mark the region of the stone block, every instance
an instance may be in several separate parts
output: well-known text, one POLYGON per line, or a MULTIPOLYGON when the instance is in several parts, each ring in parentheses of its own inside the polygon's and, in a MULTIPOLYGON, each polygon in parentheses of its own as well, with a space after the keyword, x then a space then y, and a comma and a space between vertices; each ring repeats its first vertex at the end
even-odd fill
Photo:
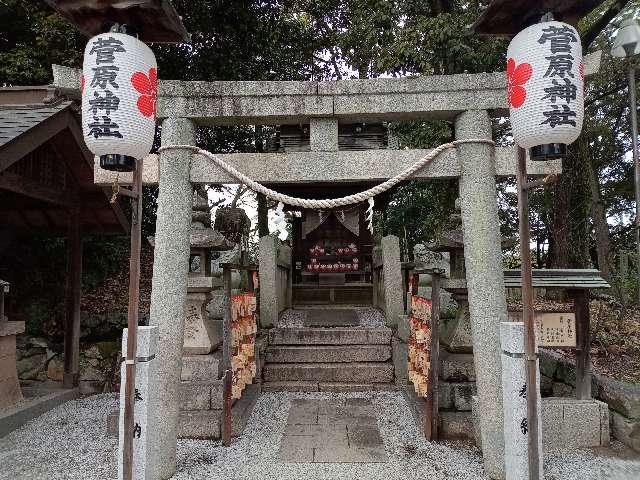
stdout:
POLYGON ((471 330, 471 324, 468 303, 465 298, 459 298, 459 306, 457 310, 455 318, 451 319, 442 319, 440 326, 440 343, 447 348, 448 351, 456 353, 472 353, 473 349, 471 330))
POLYGON ((363 363, 341 364, 323 363, 307 364, 303 363, 291 364, 266 364, 264 370, 264 378, 265 382, 280 381, 306 381, 329 382, 374 383, 393 382, 393 365, 389 363, 381 363, 367 362, 363 363))
POLYGON ((310 145, 311 151, 328 152, 338 152, 338 122, 337 118, 323 117, 319 118, 310 118, 310 145))
POLYGON ((387 345, 360 345, 355 348, 350 346, 336 345, 301 346, 276 346, 268 347, 266 351, 266 361, 270 363, 307 363, 330 362, 334 363, 355 362, 384 362, 391 359, 391 347, 387 345))
POLYGON ((558 361, 555 375, 555 379, 565 384, 575 387, 576 383, 576 366, 565 361, 558 361))
POLYGON ((366 384, 351 383, 345 382, 320 382, 318 385, 318 390, 322 392, 334 392, 338 393, 345 392, 364 392, 376 390, 375 389, 374 385, 370 383, 366 384))
POLYGON ((269 345, 389 345, 391 340, 392 332, 390 328, 373 328, 369 329, 359 328, 345 328, 338 327, 334 328, 274 328, 269 331, 269 345))
POLYGON ((570 397, 574 395, 575 389, 569 385, 565 383, 559 382, 553 382, 551 387, 553 393, 553 397, 570 397))
POLYGON ((552 379, 541 374, 540 379, 540 384, 541 396, 544 397, 548 397, 553 396, 553 383, 552 379))
POLYGON ((221 435, 220 430, 222 410, 206 410, 204 411, 196 411, 180 412, 178 424, 178 430, 177 434, 178 438, 200 439, 211 440, 219 439, 221 435))
POLYGON ((453 405, 456 411, 472 411, 472 398, 476 392, 476 388, 475 383, 468 383, 452 384, 452 395, 453 405))
POLYGON ((268 235, 261 238, 259 244, 259 260, 260 268, 259 273, 260 295, 260 325, 264 328, 269 327, 275 324, 278 318, 278 294, 277 290, 278 286, 277 277, 277 244, 278 240, 272 236, 268 235))
POLYGON ((182 381, 180 387, 180 400, 181 410, 185 411, 202 410, 209 410, 211 407, 211 394, 212 384, 208 382, 198 382, 190 381, 188 382, 182 381))
POLYGON ((397 335, 403 342, 407 343, 410 336, 410 332, 409 317, 408 315, 398 315, 397 331, 397 335))
POLYGON ((288 381, 277 381, 275 382, 266 382, 262 384, 262 391, 266 393, 271 392, 316 392, 320 389, 317 382, 288 381))
POLYGON ((470 412, 439 412, 439 419, 440 423, 439 430, 439 435, 441 439, 454 440, 473 440, 474 434, 474 430, 472 416, 470 412))
POLYGON ((570 448, 574 449, 596 447, 609 445, 609 411, 607 405, 597 400, 580 400, 569 398, 544 398, 542 402, 542 422, 543 444, 545 451, 549 451, 570 448))
POLYGON ((393 358, 395 381, 397 385, 406 385, 408 378, 408 347, 406 343, 393 336, 392 340, 393 358))
POLYGON ((630 419, 636 419, 640 420, 640 386, 618 381, 604 377, 598 376, 597 381, 598 385, 597 394, 599 399, 607 403, 611 409, 630 419))
POLYGON ((393 325, 398 321, 398 316, 402 314, 404 310, 403 298, 403 279, 401 267, 400 249, 398 237, 391 235, 381 239, 383 269, 385 313, 390 326, 393 325))
POLYGON ((557 360, 550 355, 545 351, 541 350, 539 357, 541 375, 554 379, 557 366, 557 360))
MULTIPOLYGON (((184 343, 183 350, 183 355, 206 355, 216 348, 222 343, 222 339, 212 319, 210 319, 207 311, 206 306, 210 297, 208 293, 190 291, 187 295, 187 302, 185 312, 184 343)), ((200 277, 208 280, 211 281, 211 277, 200 277)), ((189 278, 190 282, 196 278, 189 278)))
POLYGON ((119 410, 110 412, 107 416, 107 435, 110 437, 117 437, 118 433, 119 417, 119 410))
POLYGON ((637 452, 640 452, 640 420, 629 419, 615 411, 611 411, 611 430, 614 437, 637 452))
POLYGON ((453 393, 453 385, 455 384, 440 381, 438 387, 438 405, 439 411, 447 411, 454 410, 453 393))
POLYGON ((376 391, 398 391, 402 389, 404 389, 404 385, 398 385, 391 383, 374 383, 373 386, 376 391))
POLYGON ((475 381, 476 376, 475 371, 473 355, 467 354, 450 354, 442 352, 440 368, 440 379, 451 382, 464 382, 475 381))
POLYGON ((181 376, 181 381, 209 381, 218 380, 221 376, 221 356, 220 352, 216 352, 208 355, 197 355, 183 356, 181 376))

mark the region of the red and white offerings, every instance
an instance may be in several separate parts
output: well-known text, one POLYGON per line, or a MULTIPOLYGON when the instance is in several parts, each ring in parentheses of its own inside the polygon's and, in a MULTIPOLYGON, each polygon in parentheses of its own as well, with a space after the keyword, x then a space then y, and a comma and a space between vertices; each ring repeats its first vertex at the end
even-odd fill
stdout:
POLYGON ((580 37, 573 26, 560 22, 553 21, 536 24, 527 28, 514 37, 508 48, 507 57, 508 96, 514 141, 524 149, 552 143, 571 144, 579 137, 582 129, 584 114, 584 67, 580 37))
POLYGON ((157 66, 155 56, 149 47, 134 37, 125 34, 109 32, 98 35, 90 39, 85 50, 81 81, 83 134, 86 145, 94 155, 120 154, 140 159, 147 155, 152 148, 155 132, 157 92, 157 66))
POLYGON ((410 337, 408 341, 408 378, 413 383, 415 392, 421 397, 425 397, 428 392, 428 379, 430 367, 431 323, 431 301, 414 295, 411 304, 411 315, 409 319, 410 325, 410 337))
POLYGON ((231 301, 231 333, 232 341, 231 366, 233 375, 232 396, 235 400, 239 398, 247 384, 251 384, 256 374, 255 345, 255 336, 257 331, 256 312, 256 298, 255 293, 246 293, 232 296, 231 301))

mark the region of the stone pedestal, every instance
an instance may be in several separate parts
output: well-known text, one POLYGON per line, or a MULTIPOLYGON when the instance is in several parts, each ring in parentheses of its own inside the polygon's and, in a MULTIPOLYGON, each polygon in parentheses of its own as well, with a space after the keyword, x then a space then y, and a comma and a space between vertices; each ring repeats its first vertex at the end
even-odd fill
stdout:
MULTIPOLYGON (((501 337, 502 353, 501 357, 502 369, 502 382, 504 413, 505 456, 505 466, 506 480, 520 480, 529 478, 528 458, 528 436, 526 386, 526 380, 524 350, 524 324, 520 322, 502 322, 501 327, 501 337)), ((538 452, 542 455, 542 435, 540 429, 542 423, 539 375, 538 373, 536 389, 539 422, 538 427, 538 452)), ((540 459, 540 478, 542 478, 542 459, 540 459)), ((539 361, 536 359, 536 369, 539 370, 539 361)))
MULTIPOLYGON (((155 424, 149 414, 152 404, 151 400, 155 395, 151 383, 156 377, 156 361, 155 357, 157 349, 158 327, 143 326, 138 328, 136 373, 135 377, 134 432, 124 432, 124 401, 126 377, 126 365, 124 360, 121 364, 119 431, 118 466, 118 480, 123 479, 123 435, 133 435, 133 480, 154 480, 155 460, 152 442, 154 438, 154 430, 155 424)), ((126 327, 123 331, 122 346, 122 352, 127 352, 127 342, 128 330, 126 327)))
POLYGON ((16 363, 16 335, 24 332, 25 328, 24 322, 13 322, 4 321, 0 317, 0 409, 14 405, 23 399, 17 372, 16 363))
POLYGON ((456 316, 454 319, 445 319, 441 320, 440 335, 440 343, 449 351, 453 353, 472 353, 473 349, 470 314, 468 300, 466 295, 453 294, 453 298, 458 305, 456 316))
POLYGON ((185 314, 185 322, 183 355, 205 355, 213 351, 222 343, 222 339, 216 326, 214 320, 210 318, 206 307, 212 298, 211 291, 213 288, 213 277, 191 277, 188 281, 186 309, 185 314))

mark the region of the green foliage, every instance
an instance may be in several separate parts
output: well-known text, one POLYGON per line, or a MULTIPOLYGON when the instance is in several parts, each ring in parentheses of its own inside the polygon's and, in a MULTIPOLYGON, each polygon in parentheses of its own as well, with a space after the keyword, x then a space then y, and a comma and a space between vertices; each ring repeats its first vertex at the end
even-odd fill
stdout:
POLYGON ((80 66, 84 48, 84 42, 80 34, 65 20, 38 2, 30 2, 18 0, 4 0, 0 5, 0 85, 38 85, 50 83, 52 79, 51 63, 73 66, 80 66))

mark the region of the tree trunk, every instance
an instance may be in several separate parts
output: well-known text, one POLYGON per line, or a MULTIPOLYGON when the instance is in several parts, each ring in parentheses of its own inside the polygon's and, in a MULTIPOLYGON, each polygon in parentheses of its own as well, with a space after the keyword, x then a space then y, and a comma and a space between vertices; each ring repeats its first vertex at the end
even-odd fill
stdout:
POLYGON ((584 159, 579 156, 580 151, 576 148, 576 151, 570 150, 567 157, 562 161, 563 172, 555 187, 555 197, 553 217, 553 255, 552 264, 553 268, 588 268, 590 264, 589 249, 589 224, 590 202, 588 174, 584 165, 584 159))
POLYGON ((614 269, 611 254, 611 244, 609 228, 608 226, 605 207, 601 197, 600 187, 596 171, 591 158, 585 165, 588 171, 591 199, 591 212, 595 230, 596 247, 598 267, 606 281, 611 281, 611 276, 614 269))
POLYGON ((258 234, 261 239, 264 236, 269 235, 268 216, 268 208, 267 199, 262 193, 257 193, 258 209, 258 234))

